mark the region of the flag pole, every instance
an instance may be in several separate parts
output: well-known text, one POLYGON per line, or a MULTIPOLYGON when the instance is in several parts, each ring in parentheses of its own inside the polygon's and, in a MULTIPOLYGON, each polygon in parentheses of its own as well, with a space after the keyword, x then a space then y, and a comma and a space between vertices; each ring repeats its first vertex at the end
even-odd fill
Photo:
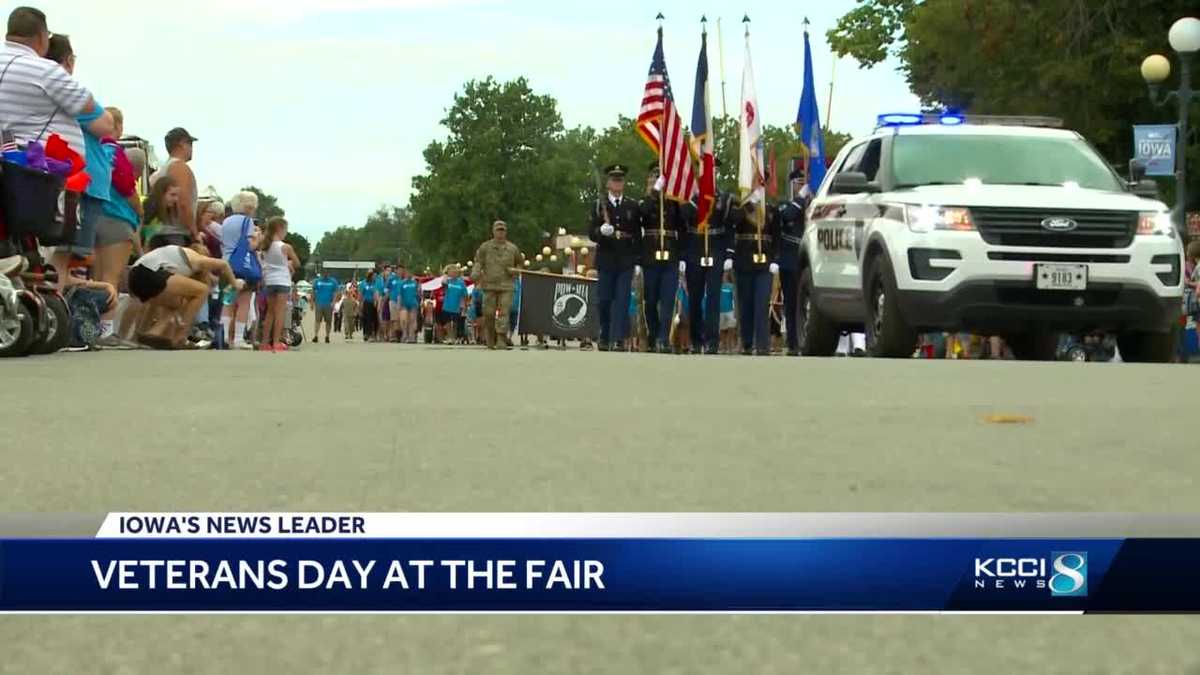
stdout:
MULTIPOLYGON (((659 221, 658 225, 660 242, 659 248, 656 258, 662 258, 665 254, 665 206, 663 189, 659 189, 658 193, 659 209, 659 221)), ((659 168, 660 174, 659 179, 665 181, 664 174, 663 150, 664 146, 662 139, 665 138, 665 103, 660 111, 659 130, 660 141, 659 148, 659 168)), ((660 12, 657 16, 659 24, 658 31, 660 44, 662 39, 664 15, 660 12)), ((670 85, 667 81, 663 85, 670 85)))
MULTIPOLYGON (((722 117, 728 117, 726 97, 726 83, 725 66, 723 48, 723 41, 721 27, 721 17, 717 19, 718 34, 718 42, 721 80, 722 102, 722 117)), ((714 134, 714 144, 715 142, 715 128, 709 132, 714 134)))
MULTIPOLYGON (((751 157, 753 163, 757 165, 758 181, 764 190, 764 198, 756 206, 756 234, 757 252, 756 261, 765 259, 762 242, 765 217, 765 168, 761 161, 757 161, 757 150, 752 150, 751 157)), ((750 35, 750 25, 751 21, 747 13, 743 20, 745 27, 745 38, 748 51, 750 35)), ((761 141, 761 137, 754 140, 756 147, 761 141)), ((752 186, 751 195, 756 191, 752 186)))
POLYGON ((834 85, 836 73, 836 68, 838 60, 837 54, 833 54, 833 63, 831 71, 831 77, 825 122, 822 128, 831 128, 832 107, 834 92, 834 85))

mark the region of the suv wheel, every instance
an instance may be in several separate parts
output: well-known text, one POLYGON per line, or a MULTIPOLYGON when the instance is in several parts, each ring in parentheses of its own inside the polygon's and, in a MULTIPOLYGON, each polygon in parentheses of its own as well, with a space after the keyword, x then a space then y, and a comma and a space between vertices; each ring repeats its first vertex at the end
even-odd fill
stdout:
POLYGON ((1133 363, 1168 363, 1172 361, 1176 353, 1178 330, 1174 330, 1164 333, 1140 332, 1118 333, 1117 340, 1122 360, 1133 363))
POLYGON ((878 358, 912 358, 919 338, 917 331, 908 325, 899 308, 895 279, 890 260, 882 253, 872 261, 866 280, 864 296, 866 300, 866 333, 868 354, 878 358))
POLYGON ((805 268, 800 275, 797 303, 797 333, 798 343, 803 355, 829 357, 836 351, 839 338, 839 332, 836 325, 827 319, 820 311, 813 298, 813 285, 811 268, 805 268))
POLYGON ((1040 329, 1032 329, 1028 332, 1004 337, 1017 360, 1030 361, 1053 361, 1057 359, 1059 337, 1057 333, 1040 329))

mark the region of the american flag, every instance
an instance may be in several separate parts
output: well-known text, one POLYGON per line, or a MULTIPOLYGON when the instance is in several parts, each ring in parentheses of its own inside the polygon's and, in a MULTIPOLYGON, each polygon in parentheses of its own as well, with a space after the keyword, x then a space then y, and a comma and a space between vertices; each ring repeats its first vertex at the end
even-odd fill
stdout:
POLYGON ((17 152, 19 148, 14 134, 7 129, 0 133, 0 153, 17 152))
POLYGON ((665 183, 663 195, 674 200, 687 201, 696 190, 696 181, 684 127, 673 98, 664 58, 662 29, 659 27, 657 45, 654 53, 636 126, 639 133, 655 154, 659 156, 661 173, 665 183))

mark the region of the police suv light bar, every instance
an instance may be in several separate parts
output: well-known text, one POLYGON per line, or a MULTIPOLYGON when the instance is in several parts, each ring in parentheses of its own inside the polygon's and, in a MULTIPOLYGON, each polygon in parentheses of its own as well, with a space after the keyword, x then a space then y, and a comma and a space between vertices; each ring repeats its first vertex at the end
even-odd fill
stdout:
POLYGON ((1062 119, 1043 116, 1024 116, 966 115, 950 112, 941 113, 890 113, 882 114, 877 117, 877 128, 929 125, 939 124, 945 126, 972 125, 1017 126, 1059 128, 1063 126, 1062 119))

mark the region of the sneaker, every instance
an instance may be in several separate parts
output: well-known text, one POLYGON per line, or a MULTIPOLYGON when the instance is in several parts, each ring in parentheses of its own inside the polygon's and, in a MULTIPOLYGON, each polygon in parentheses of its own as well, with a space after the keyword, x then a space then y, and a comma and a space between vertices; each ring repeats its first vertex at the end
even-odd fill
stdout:
POLYGON ((113 334, 97 339, 96 346, 106 349, 114 349, 123 350, 136 349, 137 345, 128 342, 122 339, 118 336, 113 334))
POLYGON ((265 352, 273 352, 274 350, 272 346, 267 344, 263 344, 258 347, 256 351, 265 352))
MULTIPOLYGON (((325 344, 330 344, 330 340, 329 336, 326 336, 325 339, 325 344)), ((314 343, 316 341, 315 337, 314 339, 314 343)))
POLYGON ((0 275, 4 275, 17 274, 24 268, 25 260, 22 256, 17 255, 5 257, 0 257, 0 275))
MULTIPOLYGON (((312 341, 315 344, 319 342, 319 338, 316 336, 315 335, 312 341)), ((326 341, 328 342, 328 338, 326 341)))
POLYGON ((201 339, 201 340, 191 343, 195 349, 200 350, 207 350, 211 348, 214 343, 210 340, 201 339))
POLYGON ((276 353, 285 352, 289 351, 289 346, 283 343, 278 343, 273 346, 273 351, 276 353))

